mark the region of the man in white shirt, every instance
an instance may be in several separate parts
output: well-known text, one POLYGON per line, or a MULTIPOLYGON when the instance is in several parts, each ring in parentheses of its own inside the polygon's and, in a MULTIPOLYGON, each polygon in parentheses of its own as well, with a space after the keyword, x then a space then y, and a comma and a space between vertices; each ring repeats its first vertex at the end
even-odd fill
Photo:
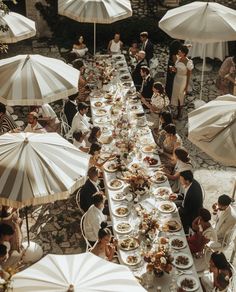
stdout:
POLYGON ((85 236, 87 239, 91 244, 92 245, 97 241, 98 237, 98 232, 101 227, 101 223, 107 220, 107 216, 103 214, 104 204, 104 196, 100 193, 95 193, 92 198, 93 202, 93 205, 89 207, 88 211, 85 213, 83 225, 84 232, 85 236))
POLYGON ((87 134, 86 135, 90 132, 90 128, 93 126, 89 123, 89 119, 86 114, 87 114, 89 108, 87 104, 83 102, 82 102, 78 104, 78 111, 75 115, 72 121, 71 131, 72 135, 75 131, 81 130, 83 134, 87 134))
MULTIPOLYGON (((217 208, 218 209, 216 210, 221 212, 218 217, 216 222, 215 229, 217 234, 218 240, 222 245, 223 241, 223 240, 227 240, 227 235, 229 235, 234 227, 236 223, 236 208, 232 206, 232 200, 228 195, 222 194, 218 199, 217 208)), ((216 207, 214 204, 213 207, 216 207)))
POLYGON ((44 128, 38 123, 38 114, 35 112, 30 112, 28 115, 28 124, 25 129, 24 132, 39 133, 44 133, 46 132, 44 128))

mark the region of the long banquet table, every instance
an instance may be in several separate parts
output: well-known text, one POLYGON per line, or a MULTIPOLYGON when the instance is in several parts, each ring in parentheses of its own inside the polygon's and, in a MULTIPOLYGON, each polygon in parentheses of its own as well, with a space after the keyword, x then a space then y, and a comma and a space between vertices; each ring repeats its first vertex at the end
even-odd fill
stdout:
MULTIPOLYGON (((118 135, 122 132, 122 127, 127 130, 123 134, 124 144, 133 144, 133 148, 127 150, 131 151, 125 161, 128 170, 135 163, 143 168, 148 175, 150 180, 160 164, 160 159, 157 151, 144 152, 144 148, 146 144, 155 146, 155 143, 151 131, 145 121, 145 115, 142 120, 137 122, 137 113, 143 113, 141 102, 133 99, 135 95, 135 90, 123 55, 117 55, 110 57, 102 55, 98 57, 101 64, 107 62, 109 67, 116 68, 116 73, 110 83, 105 85, 102 89, 93 91, 91 95, 91 108, 93 124, 101 127, 103 132, 101 139, 105 141, 107 136, 111 136, 112 131, 118 135), (156 159, 157 163, 153 167, 143 161, 146 156, 156 159), (119 103, 118 108, 113 104, 119 103), (108 96, 110 101, 106 103, 108 96), (121 129, 117 129, 120 124, 121 129)), ((184 239, 185 247, 181 249, 170 248, 170 252, 174 257, 181 253, 187 254, 193 264, 192 256, 188 247, 183 229, 173 232, 160 228, 155 234, 151 241, 142 235, 139 229, 141 217, 137 215, 140 209, 153 214, 157 218, 158 224, 161 227, 169 220, 175 219, 180 222, 178 211, 176 206, 172 212, 161 212, 160 207, 165 201, 169 202, 169 197, 157 195, 158 187, 165 187, 170 188, 168 180, 162 183, 158 184, 152 181, 149 188, 142 192, 130 196, 129 184, 121 176, 122 172, 108 169, 108 165, 113 162, 107 162, 104 166, 104 178, 106 193, 108 199, 114 235, 119 240, 129 237, 139 238, 139 247, 133 250, 128 251, 124 250, 118 245, 118 256, 121 264, 126 264, 127 257, 130 255, 136 255, 142 260, 136 265, 128 265, 138 279, 145 278, 147 264, 143 259, 143 253, 147 252, 147 242, 150 249, 158 245, 160 237, 168 238, 170 240, 176 236, 184 239), (128 222, 133 229, 129 232, 125 233, 117 232, 117 224, 123 222, 128 222), (116 211, 118 207, 127 207, 129 211, 128 216, 117 216, 116 211), (116 178, 121 179, 122 183, 121 187, 111 187, 110 182, 116 178), (128 195, 121 200, 117 200, 115 195, 122 193, 128 195)), ((173 266, 172 272, 154 278, 153 287, 148 288, 144 286, 148 291, 156 291, 159 286, 163 292, 168 291, 177 291, 176 280, 178 283, 178 278, 190 275, 196 279, 196 289, 193 291, 202 291, 194 265, 190 263, 189 269, 177 269, 173 266)), ((108 153, 118 153, 122 156, 121 150, 117 147, 116 138, 113 137, 113 141, 109 144, 103 144, 102 152, 106 157, 108 153)))

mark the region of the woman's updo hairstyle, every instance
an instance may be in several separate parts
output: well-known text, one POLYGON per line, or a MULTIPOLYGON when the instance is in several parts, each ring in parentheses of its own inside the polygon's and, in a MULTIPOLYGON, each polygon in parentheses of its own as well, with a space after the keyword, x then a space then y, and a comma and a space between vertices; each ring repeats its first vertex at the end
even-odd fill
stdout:
POLYGON ((189 154, 187 150, 183 147, 179 147, 181 146, 177 147, 174 151, 175 154, 178 159, 185 163, 188 163, 190 160, 189 154))
POLYGON ((153 85, 153 86, 160 94, 164 94, 165 91, 164 88, 163 84, 160 82, 155 82, 153 85))
POLYGON ((98 239, 100 240, 104 238, 106 236, 111 236, 111 232, 109 228, 106 227, 108 226, 107 222, 105 222, 103 221, 100 226, 101 226, 101 227, 98 232, 98 239))

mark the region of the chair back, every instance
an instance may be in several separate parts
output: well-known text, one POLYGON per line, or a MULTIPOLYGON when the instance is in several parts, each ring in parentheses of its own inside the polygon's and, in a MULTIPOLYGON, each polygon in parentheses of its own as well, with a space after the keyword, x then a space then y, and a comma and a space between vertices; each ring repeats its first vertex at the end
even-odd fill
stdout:
POLYGON ((84 213, 81 219, 80 224, 81 233, 86 243, 86 252, 90 250, 92 247, 85 235, 84 232, 84 219, 86 215, 86 213, 84 213))
POLYGON ((66 116, 63 110, 60 113, 61 130, 61 136, 68 140, 72 140, 72 134, 70 130, 71 130, 71 128, 68 123, 66 116))
POLYGON ((236 230, 236 223, 233 228, 230 229, 225 233, 224 238, 222 242, 222 248, 223 250, 228 248, 230 244, 233 240, 233 236, 236 230))
POLYGON ((81 188, 79 188, 76 194, 76 197, 75 198, 77 206, 80 212, 83 214, 85 213, 83 209, 81 208, 80 203, 80 194, 81 188))

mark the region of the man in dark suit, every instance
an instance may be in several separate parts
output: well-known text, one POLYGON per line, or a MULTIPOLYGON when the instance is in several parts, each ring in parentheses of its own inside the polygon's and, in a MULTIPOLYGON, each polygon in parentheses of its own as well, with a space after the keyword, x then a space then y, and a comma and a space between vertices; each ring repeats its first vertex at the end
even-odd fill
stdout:
POLYGON ((142 84, 140 92, 141 94, 141 100, 143 97, 146 101, 150 102, 151 98, 153 94, 153 88, 154 80, 150 75, 150 71, 148 67, 146 66, 142 66, 140 70, 140 71, 142 78, 142 84))
POLYGON ((139 91, 141 89, 142 83, 143 80, 141 75, 140 70, 142 66, 146 65, 145 56, 145 52, 143 51, 139 51, 136 56, 137 60, 137 63, 131 75, 135 86, 137 91, 139 91))
POLYGON ((64 108, 64 112, 66 116, 69 127, 70 125, 71 127, 72 121, 76 113, 78 112, 76 98, 78 95, 77 93, 68 97, 68 100, 65 104, 64 108))
POLYGON ((153 45, 149 39, 148 38, 148 32, 141 32, 140 35, 140 39, 142 43, 142 48, 141 48, 146 54, 145 58, 146 58, 147 63, 148 67, 150 65, 150 61, 153 57, 153 52, 154 50, 153 45))
POLYGON ((179 212, 185 233, 188 233, 194 219, 198 216, 199 210, 203 205, 203 198, 202 189, 199 183, 193 178, 193 173, 189 170, 185 170, 187 171, 180 172, 180 182, 184 189, 184 192, 182 204, 179 208, 179 212))
POLYGON ((88 173, 88 178, 85 183, 81 188, 80 193, 80 207, 86 212, 93 203, 92 198, 93 194, 100 191, 98 185, 99 181, 98 176, 98 169, 95 167, 93 166, 89 168, 88 173))

